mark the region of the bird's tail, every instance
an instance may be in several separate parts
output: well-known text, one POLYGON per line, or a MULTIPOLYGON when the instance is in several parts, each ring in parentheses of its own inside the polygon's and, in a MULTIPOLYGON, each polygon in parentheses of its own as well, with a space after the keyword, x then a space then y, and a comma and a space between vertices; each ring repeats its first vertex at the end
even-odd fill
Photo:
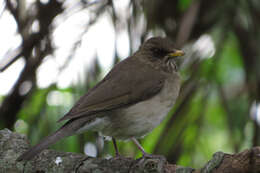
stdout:
POLYGON ((32 158, 38 154, 43 150, 47 148, 51 145, 55 143, 59 140, 66 137, 70 136, 78 132, 76 131, 89 120, 86 118, 82 119, 78 118, 80 119, 74 119, 70 120, 67 122, 60 128, 55 132, 42 140, 36 145, 18 157, 17 161, 27 160, 31 160, 32 158))
POLYGON ((51 145, 55 143, 59 140, 66 137, 79 133, 79 131, 78 130, 83 126, 87 124, 88 122, 92 117, 86 117, 88 118, 83 117, 81 118, 72 119, 67 122, 60 128, 57 131, 40 141, 40 143, 34 146, 30 149, 18 157, 17 161, 27 160, 31 160, 32 158, 51 145))
POLYGON ((32 158, 51 145, 55 143, 59 140, 65 137, 72 135, 72 133, 66 128, 61 127, 61 128, 57 130, 57 131, 52 134, 48 136, 42 140, 36 145, 31 148, 20 156, 18 157, 17 161, 27 160, 31 160, 32 158))

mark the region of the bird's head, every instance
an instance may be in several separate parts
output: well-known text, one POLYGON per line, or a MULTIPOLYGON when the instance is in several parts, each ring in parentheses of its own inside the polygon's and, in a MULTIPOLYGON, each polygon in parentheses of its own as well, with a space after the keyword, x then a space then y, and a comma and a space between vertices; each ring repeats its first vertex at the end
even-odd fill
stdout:
POLYGON ((184 52, 180 50, 175 49, 174 46, 174 45, 169 39, 160 37, 153 37, 144 42, 142 46, 140 47, 140 51, 144 53, 149 59, 152 62, 162 62, 159 64, 163 64, 169 71, 175 70, 173 71, 177 71, 176 58, 184 55, 184 52))

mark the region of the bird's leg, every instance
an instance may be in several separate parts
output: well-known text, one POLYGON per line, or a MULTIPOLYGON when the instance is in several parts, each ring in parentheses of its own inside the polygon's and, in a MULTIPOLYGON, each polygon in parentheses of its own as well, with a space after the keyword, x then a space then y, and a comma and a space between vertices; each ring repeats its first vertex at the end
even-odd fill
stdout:
POLYGON ((131 138, 131 139, 138 148, 142 153, 143 155, 143 159, 146 158, 159 159, 164 161, 167 159, 163 156, 159 155, 153 155, 145 152, 144 148, 143 148, 136 138, 132 137, 134 138, 131 138))
POLYGON ((132 137, 131 139, 141 152, 142 152, 143 156, 148 156, 149 154, 145 152, 144 148, 143 148, 136 138, 132 137))
POLYGON ((115 151, 116 157, 119 157, 120 156, 119 151, 117 145, 116 140, 113 136, 112 139, 112 140, 115 151))

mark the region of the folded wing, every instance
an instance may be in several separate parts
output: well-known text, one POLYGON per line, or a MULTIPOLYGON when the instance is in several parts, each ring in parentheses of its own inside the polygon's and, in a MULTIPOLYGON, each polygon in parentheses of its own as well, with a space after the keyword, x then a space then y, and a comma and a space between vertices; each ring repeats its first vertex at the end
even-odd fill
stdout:
POLYGON ((138 62, 131 57, 121 62, 115 66, 101 82, 100 82, 86 94, 80 98, 73 108, 64 116, 58 121, 69 119, 73 119, 82 116, 88 116, 100 112, 112 110, 117 108, 126 106, 134 104, 140 101, 145 100, 155 95, 162 89, 164 82, 165 76, 159 71, 154 69, 150 66, 146 64, 138 62))

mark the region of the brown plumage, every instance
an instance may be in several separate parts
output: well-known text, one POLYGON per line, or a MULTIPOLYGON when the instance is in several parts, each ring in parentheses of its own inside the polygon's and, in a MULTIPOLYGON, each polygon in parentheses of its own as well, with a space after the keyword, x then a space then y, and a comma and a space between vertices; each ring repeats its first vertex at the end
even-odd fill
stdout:
POLYGON ((135 137, 139 138, 151 131, 154 127, 158 125, 174 103, 179 93, 180 83, 176 65, 173 57, 182 56, 183 52, 175 50, 172 43, 168 39, 159 37, 154 37, 145 42, 136 53, 117 64, 106 76, 103 80, 99 82, 96 86, 89 90, 88 93, 81 97, 77 103, 73 106, 71 110, 58 121, 68 120, 64 125, 53 134, 43 139, 40 143, 33 147, 18 158, 18 160, 29 160, 44 149, 62 138, 89 130, 98 131, 104 135, 119 139, 132 139, 136 142, 135 137))

